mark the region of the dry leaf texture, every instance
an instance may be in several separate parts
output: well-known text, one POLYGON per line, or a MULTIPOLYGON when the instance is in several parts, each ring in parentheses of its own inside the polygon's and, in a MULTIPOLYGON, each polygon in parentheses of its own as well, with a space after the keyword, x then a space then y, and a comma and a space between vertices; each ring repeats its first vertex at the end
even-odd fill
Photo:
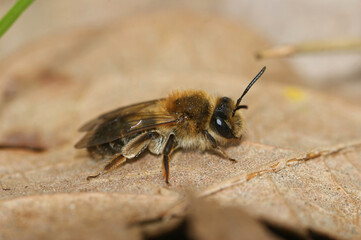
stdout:
MULTIPOLYGON (((251 79, 264 64, 253 61, 254 52, 268 44, 248 29, 219 18, 185 12, 160 12, 129 17, 107 28, 89 29, 43 39, 23 49, 3 62, 0 69, 1 112, 0 119, 0 209, 0 237, 12 239, 36 237, 46 239, 50 237, 61 239, 98 239, 99 230, 106 232, 102 239, 134 239, 141 238, 138 230, 143 227, 127 228, 129 224, 172 214, 183 214, 185 204, 181 204, 189 190, 201 198, 216 200, 222 205, 245 209, 249 215, 289 227, 301 232, 311 229, 346 239, 360 238, 361 234, 361 107, 317 91, 291 86, 289 82, 297 82, 297 76, 282 62, 266 62, 268 70, 243 101, 250 106, 245 113, 248 134, 242 144, 227 148, 227 153, 239 160, 235 165, 210 153, 178 152, 172 157, 170 187, 162 180, 161 157, 146 153, 111 173, 89 182, 85 178, 100 169, 106 162, 91 160, 84 150, 74 150, 73 145, 82 135, 76 131, 82 123, 101 113, 120 106, 166 96, 173 89, 202 89, 214 94, 237 98, 251 79)), ((168 226, 165 220, 157 230, 168 226)))

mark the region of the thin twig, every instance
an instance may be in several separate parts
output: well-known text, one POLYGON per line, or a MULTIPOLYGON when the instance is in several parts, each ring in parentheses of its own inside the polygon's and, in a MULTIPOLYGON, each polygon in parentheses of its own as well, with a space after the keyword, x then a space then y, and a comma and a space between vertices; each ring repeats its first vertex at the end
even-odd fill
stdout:
POLYGON ((302 54, 322 52, 339 51, 352 51, 361 50, 361 39, 332 39, 334 40, 319 41, 302 43, 294 45, 286 45, 272 48, 261 51, 256 54, 256 58, 260 59, 269 58, 277 58, 286 57, 298 54, 302 54))

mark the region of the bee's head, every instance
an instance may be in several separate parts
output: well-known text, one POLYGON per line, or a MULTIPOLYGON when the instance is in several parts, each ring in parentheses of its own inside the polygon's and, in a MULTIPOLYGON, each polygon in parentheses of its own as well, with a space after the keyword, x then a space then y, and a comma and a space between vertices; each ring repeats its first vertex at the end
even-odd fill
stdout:
POLYGON ((211 118, 210 127, 216 134, 224 138, 229 139, 233 139, 240 138, 243 132, 243 123, 241 114, 237 113, 233 116, 232 112, 235 107, 235 104, 233 100, 227 97, 222 97, 217 100, 215 109, 211 118))
POLYGON ((237 110, 248 107, 245 105, 239 105, 243 97, 264 72, 267 67, 263 67, 262 69, 246 88, 241 96, 235 104, 233 100, 227 97, 223 97, 218 99, 212 116, 211 118, 210 127, 216 134, 224 138, 229 139, 237 139, 241 138, 244 131, 244 126, 243 119, 241 115, 237 110))

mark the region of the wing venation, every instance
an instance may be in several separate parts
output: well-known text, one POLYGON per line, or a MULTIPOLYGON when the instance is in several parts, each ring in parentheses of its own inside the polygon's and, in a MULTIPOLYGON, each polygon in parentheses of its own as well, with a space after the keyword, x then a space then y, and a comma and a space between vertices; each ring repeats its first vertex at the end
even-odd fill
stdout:
POLYGON ((80 131, 85 131, 87 132, 83 138, 74 146, 77 148, 82 148, 89 147, 111 142, 139 132, 157 128, 158 127, 168 125, 175 125, 178 121, 176 117, 171 115, 166 112, 162 111, 158 104, 162 99, 158 99, 129 106, 116 109, 107 113, 103 114, 87 123, 80 128, 80 131))

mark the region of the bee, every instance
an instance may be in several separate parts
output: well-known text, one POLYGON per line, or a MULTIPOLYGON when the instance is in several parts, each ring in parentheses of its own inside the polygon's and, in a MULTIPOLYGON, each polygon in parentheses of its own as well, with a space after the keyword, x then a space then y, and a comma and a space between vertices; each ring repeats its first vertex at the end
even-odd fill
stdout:
POLYGON ((169 185, 169 165, 170 157, 176 149, 205 151, 210 150, 229 160, 235 162, 236 160, 228 156, 221 147, 233 140, 240 140, 244 132, 244 121, 239 109, 246 109, 247 105, 239 105, 242 99, 252 86, 261 76, 267 67, 263 68, 250 83, 236 102, 227 97, 214 97, 203 91, 196 90, 174 91, 168 97, 139 103, 119 108, 101 115, 82 126, 79 131, 87 133, 74 147, 80 149, 85 147, 93 158, 109 158, 110 160, 98 174, 86 178, 90 180, 113 170, 130 159, 135 158, 147 149, 152 153, 158 155, 163 154, 163 175, 165 182, 169 185))

